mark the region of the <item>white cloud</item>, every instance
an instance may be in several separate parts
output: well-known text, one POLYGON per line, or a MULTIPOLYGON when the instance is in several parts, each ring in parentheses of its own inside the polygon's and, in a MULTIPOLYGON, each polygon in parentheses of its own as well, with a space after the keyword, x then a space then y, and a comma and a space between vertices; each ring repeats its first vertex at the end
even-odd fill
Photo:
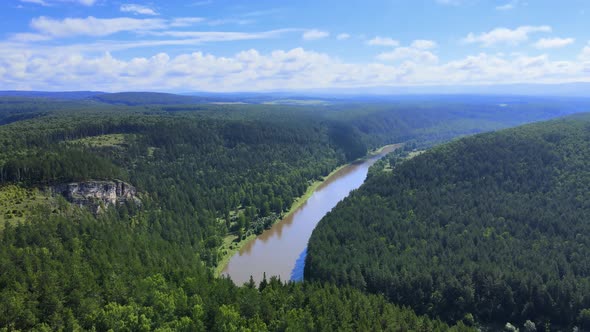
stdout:
POLYGON ((543 55, 532 57, 524 55, 515 55, 508 58, 490 55, 481 52, 481 54, 450 62, 443 66, 449 82, 470 82, 476 84, 482 83, 487 84, 510 83, 559 83, 581 81, 588 81, 584 74, 584 69, 582 64, 571 61, 551 61, 547 55, 543 55))
POLYGON ((57 20, 42 16, 32 20, 31 27, 44 35, 55 37, 64 37, 81 36, 85 35, 90 36, 104 36, 126 31, 145 31, 165 28, 167 25, 165 20, 157 19, 112 18, 106 19, 97 18, 90 16, 86 18, 66 18, 62 20, 57 20))
POLYGON ((285 10, 282 8, 270 8, 268 9, 251 11, 240 14, 241 17, 256 17, 271 16, 276 16, 285 10))
POLYGON ((201 52, 187 53, 172 57, 165 53, 160 53, 150 57, 138 57, 127 61, 115 58, 109 53, 94 57, 88 57, 78 53, 58 52, 34 55, 26 53, 0 56, 0 66, 4 71, 3 78, 0 82, 0 88, 19 85, 22 89, 24 84, 31 84, 40 88, 53 90, 57 88, 92 86, 98 89, 110 91, 134 89, 157 90, 182 89, 207 90, 244 90, 273 89, 277 86, 287 88, 300 88, 304 86, 327 86, 342 75, 347 75, 346 65, 342 64, 326 55, 297 48, 289 51, 276 50, 268 54, 262 54, 255 50, 241 52, 232 57, 219 57, 201 52))
POLYGON ((371 46, 381 46, 394 47, 399 46, 399 41, 393 39, 388 37, 382 37, 378 36, 368 41, 367 40, 367 44, 371 46))
POLYGON ((513 3, 506 3, 508 4, 501 5, 496 7, 496 10, 502 11, 506 11, 514 9, 515 7, 513 3))
POLYGON ((426 50, 428 49, 432 49, 437 47, 437 43, 433 41, 429 40, 414 40, 411 45, 411 47, 418 49, 426 50))
POLYGON ((462 4, 464 2, 461 0, 436 0, 437 3, 442 5, 446 5, 457 6, 462 4))
POLYGON ((346 40, 350 38, 351 37, 350 34, 346 33, 341 33, 336 36, 337 40, 346 40))
MULTIPOLYGON (((189 39, 193 43, 221 41, 235 41, 242 40, 265 39, 276 38, 285 33, 295 31, 291 29, 280 29, 278 30, 274 30, 259 32, 237 32, 215 31, 170 31, 150 32, 149 35, 160 36, 164 36, 178 38, 189 39)), ((173 43, 173 40, 169 41, 173 43)))
POLYGON ((463 39, 463 42, 468 43, 479 43, 483 46, 488 47, 500 44, 504 44, 517 45, 528 40, 531 33, 550 32, 553 30, 550 26, 521 26, 515 29, 501 28, 496 28, 488 32, 477 35, 473 33, 469 33, 468 36, 463 39))
POLYGON ((482 53, 444 63, 437 62, 429 56, 420 60, 419 50, 408 47, 397 49, 398 59, 404 61, 399 64, 369 63, 347 63, 328 55, 299 48, 262 53, 253 49, 240 52, 232 56, 219 56, 200 52, 186 53, 173 56, 166 53, 155 53, 151 56, 128 59, 118 58, 107 52, 99 55, 86 55, 86 48, 77 50, 65 48, 32 49, 0 42, 0 89, 36 89, 45 90, 92 89, 109 91, 148 90, 169 91, 173 90, 248 91, 273 90, 277 87, 284 89, 305 89, 335 87, 387 86, 520 83, 532 82, 543 83, 589 81, 587 71, 590 67, 590 48, 590 44, 580 53, 580 61, 553 61, 546 55, 530 57, 525 55, 493 55, 482 53))
POLYGON ((542 38, 535 43, 534 46, 535 47, 539 49, 561 48, 574 43, 576 39, 570 38, 542 38))
POLYGON ((211 4, 214 2, 211 0, 205 0, 201 1, 196 1, 191 3, 190 6, 202 6, 211 4))
POLYGON ((37 42, 50 40, 52 38, 49 36, 40 34, 32 33, 17 33, 12 36, 11 40, 15 41, 24 42, 37 42))
MULTIPOLYGON (((513 0, 511 1, 506 3, 502 5, 496 6, 496 8, 495 9, 499 11, 507 11, 515 9, 519 5, 521 1, 519 0, 513 0)), ((527 5, 525 2, 524 5, 527 5)))
POLYGON ((31 3, 40 5, 45 6, 49 6, 49 4, 43 0, 20 0, 21 2, 26 3, 31 3))
POLYGON ((66 18, 62 20, 58 20, 45 17, 39 17, 31 21, 31 27, 39 31, 38 33, 18 33, 11 36, 10 40, 22 42, 34 42, 83 35, 88 36, 99 37, 113 34, 121 32, 131 32, 155 35, 159 31, 177 27, 188 27, 206 21, 204 18, 196 17, 187 17, 175 18, 170 20, 158 19, 138 19, 122 17, 121 18, 103 19, 91 17, 74 19, 75 18, 66 18))
POLYGON ((581 61, 585 61, 590 62, 590 43, 589 41, 588 45, 583 48, 579 56, 578 57, 581 61))
POLYGON ((404 60, 412 61, 418 63, 426 63, 433 64, 438 62, 438 57, 432 53, 425 50, 412 47, 400 47, 388 52, 384 52, 377 55, 377 59, 383 61, 390 61, 394 62, 404 60))
POLYGON ((50 6, 59 3, 74 3, 86 6, 93 6, 96 2, 98 0, 20 0, 20 2, 38 4, 44 6, 50 6))
POLYGON ((244 25, 251 24, 256 22, 255 20, 247 19, 241 19, 230 18, 226 19, 222 19, 208 20, 207 23, 210 26, 218 26, 227 24, 231 24, 244 25))
POLYGON ((96 41, 88 43, 61 45, 57 48, 49 44, 39 43, 33 46, 29 43, 37 41, 37 36, 44 37, 44 35, 22 36, 15 35, 10 41, 4 43, 0 42, 0 57, 2 53, 2 47, 15 52, 20 52, 32 50, 42 53, 53 52, 57 49, 62 52, 88 54, 96 54, 100 53, 122 51, 132 49, 150 49, 177 46, 195 46, 210 42, 227 42, 243 40, 249 40, 277 38, 284 34, 301 31, 298 29, 280 29, 274 30, 248 33, 244 32, 218 31, 153 31, 143 32, 142 35, 157 36, 166 37, 161 39, 137 39, 117 41, 113 40, 107 41, 96 41))
POLYGON ((170 23, 170 27, 184 27, 191 26, 198 23, 205 21, 205 19, 200 17, 183 17, 181 18, 177 18, 173 19, 170 23))
POLYGON ((123 12, 128 12, 136 14, 145 15, 159 15, 157 12, 152 9, 148 7, 136 4, 124 4, 120 6, 120 11, 123 12))
POLYGON ((308 30, 303 33, 302 38, 309 41, 312 40, 316 40, 325 38, 329 37, 330 33, 328 32, 315 29, 311 29, 313 30, 308 30))

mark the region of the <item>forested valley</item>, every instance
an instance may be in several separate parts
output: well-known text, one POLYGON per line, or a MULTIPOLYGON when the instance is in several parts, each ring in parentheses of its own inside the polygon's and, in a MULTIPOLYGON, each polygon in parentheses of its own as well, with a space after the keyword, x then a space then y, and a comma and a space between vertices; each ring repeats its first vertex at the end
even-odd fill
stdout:
MULTIPOLYGON (((521 100, 509 109, 488 100, 464 102, 443 98, 435 102, 413 99, 390 103, 337 103, 321 106, 229 105, 191 104, 169 100, 162 104, 153 104, 153 95, 133 94, 109 98, 65 100, 44 98, 0 97, 0 208, 0 330, 119 330, 123 331, 178 330, 244 331, 441 330, 471 331, 458 317, 463 311, 448 315, 436 305, 428 309, 369 287, 369 269, 362 265, 363 255, 325 261, 313 253, 316 282, 288 283, 270 277, 258 285, 251 283, 238 287, 226 278, 217 278, 212 272, 223 254, 219 248, 229 234, 241 238, 262 232, 281 216, 310 184, 326 175, 338 166, 364 156, 368 150, 390 143, 405 142, 412 147, 428 146, 457 136, 492 130, 577 112, 586 104, 576 100, 567 103, 537 99, 521 100), (128 202, 95 214, 45 190, 54 185, 72 182, 119 179, 136 186, 141 204, 128 202), (354 273, 338 274, 345 264, 355 263, 354 273), (361 289, 342 274, 365 281, 361 289), (366 296, 364 289, 378 294, 366 296)), ((572 278, 566 292, 584 291, 580 253, 574 251, 563 266, 563 274, 572 278)), ((493 303, 488 316, 473 311, 475 319, 487 320, 497 314, 493 303)), ((371 183, 383 176, 381 189, 389 188, 389 175, 371 175, 371 183)), ((548 280, 538 280, 538 287, 549 287, 554 274, 548 274, 548 280)), ((493 247, 499 227, 486 236, 493 247)), ((371 234, 369 227, 366 234, 357 234, 360 241, 371 234)), ((383 205, 369 215, 390 209, 383 205)), ((578 306, 590 307, 583 298, 578 306)), ((552 223, 555 234, 562 230, 552 223)), ((541 241, 539 247, 551 245, 541 241)), ((329 221, 320 225, 330 227, 329 221)))
POLYGON ((413 308, 418 313, 440 318, 449 323, 460 322, 471 325, 473 321, 502 327, 507 321, 521 327, 528 320, 540 330, 570 330, 575 327, 590 330, 590 235, 588 192, 590 185, 590 115, 574 115, 566 118, 468 137, 437 147, 418 155, 406 152, 391 155, 373 167, 365 184, 341 203, 319 223, 310 240, 304 279, 351 286, 370 293, 380 294, 395 303, 413 308))

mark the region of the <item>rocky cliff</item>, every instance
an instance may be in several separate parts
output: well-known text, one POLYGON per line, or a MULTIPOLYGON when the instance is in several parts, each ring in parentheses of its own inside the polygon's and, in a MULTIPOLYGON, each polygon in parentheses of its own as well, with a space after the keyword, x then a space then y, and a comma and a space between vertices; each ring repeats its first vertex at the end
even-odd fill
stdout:
POLYGON ((86 206, 96 213, 100 213, 103 209, 130 201, 140 204, 142 203, 137 196, 137 191, 135 187, 125 182, 117 180, 111 181, 91 181, 79 182, 56 185, 51 188, 54 193, 64 196, 70 202, 82 206, 86 206))

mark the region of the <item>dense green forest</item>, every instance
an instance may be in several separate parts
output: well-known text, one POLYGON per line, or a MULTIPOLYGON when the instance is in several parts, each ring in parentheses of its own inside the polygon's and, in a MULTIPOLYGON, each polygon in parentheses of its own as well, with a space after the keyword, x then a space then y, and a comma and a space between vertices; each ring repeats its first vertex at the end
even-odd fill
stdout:
POLYGON ((512 113, 489 102, 461 104, 454 100, 429 106, 420 100, 403 101, 398 104, 335 104, 319 106, 152 104, 154 95, 120 94, 105 103, 94 97, 72 100, 14 97, 0 99, 0 197, 11 197, 9 203, 3 202, 0 221, 0 330, 74 330, 80 329, 117 330, 280 330, 448 330, 442 322, 414 315, 413 311, 388 304, 382 296, 367 296, 356 290, 315 283, 284 284, 272 279, 259 285, 235 287, 229 279, 214 279, 211 270, 219 261, 221 243, 228 234, 244 237, 270 226, 312 182, 323 177, 337 166, 364 155, 368 149, 393 142, 410 141, 419 146, 461 135, 572 113, 582 106, 577 102, 565 108, 549 102, 547 108, 538 108, 536 99, 513 106, 512 113), (48 186, 75 181, 124 179, 138 189, 142 205, 124 204, 95 215, 45 191, 48 186))
POLYGON ((364 185, 341 203, 319 223, 310 240, 305 268, 305 279, 351 286, 372 293, 381 294, 395 303, 409 306, 419 313, 441 318, 447 322, 472 321, 503 324, 509 321, 521 326, 528 319, 538 327, 571 328, 575 326, 590 330, 590 207, 588 199, 590 184, 590 115, 578 115, 557 120, 465 138, 436 148, 404 161, 401 155, 392 155, 375 166, 364 185))
MULTIPOLYGON (((65 205, 57 211, 41 208, 25 223, 13 226, 9 224, 2 232, 0 239, 0 330, 69 331, 85 330, 146 331, 300 331, 389 330, 393 331, 416 330, 441 331, 450 329, 445 323, 417 316, 410 310, 390 304, 382 297, 365 295, 357 290, 313 283, 285 284, 274 278, 257 285, 251 283, 243 287, 236 287, 230 280, 214 278, 211 273, 203 264, 193 247, 164 239, 143 223, 134 224, 124 221, 115 211, 97 218, 87 212, 65 205)), ((465 327, 459 326, 451 329, 457 331, 470 331, 465 327)))

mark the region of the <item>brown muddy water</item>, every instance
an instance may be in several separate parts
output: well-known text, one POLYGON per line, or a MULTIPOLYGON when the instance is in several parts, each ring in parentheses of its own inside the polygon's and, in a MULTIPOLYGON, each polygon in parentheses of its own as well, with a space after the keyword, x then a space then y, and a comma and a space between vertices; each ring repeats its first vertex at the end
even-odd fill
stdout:
POLYGON ((252 275, 255 282, 259 284, 265 272, 268 279, 272 276, 279 276, 282 281, 293 280, 297 281, 303 279, 303 272, 308 240, 319 221, 353 190, 361 186, 365 180, 370 166, 388 153, 396 149, 400 145, 391 145, 386 147, 378 154, 344 167, 325 180, 301 206, 253 240, 244 245, 239 252, 232 257, 222 274, 230 277, 238 285, 246 283, 252 275))

